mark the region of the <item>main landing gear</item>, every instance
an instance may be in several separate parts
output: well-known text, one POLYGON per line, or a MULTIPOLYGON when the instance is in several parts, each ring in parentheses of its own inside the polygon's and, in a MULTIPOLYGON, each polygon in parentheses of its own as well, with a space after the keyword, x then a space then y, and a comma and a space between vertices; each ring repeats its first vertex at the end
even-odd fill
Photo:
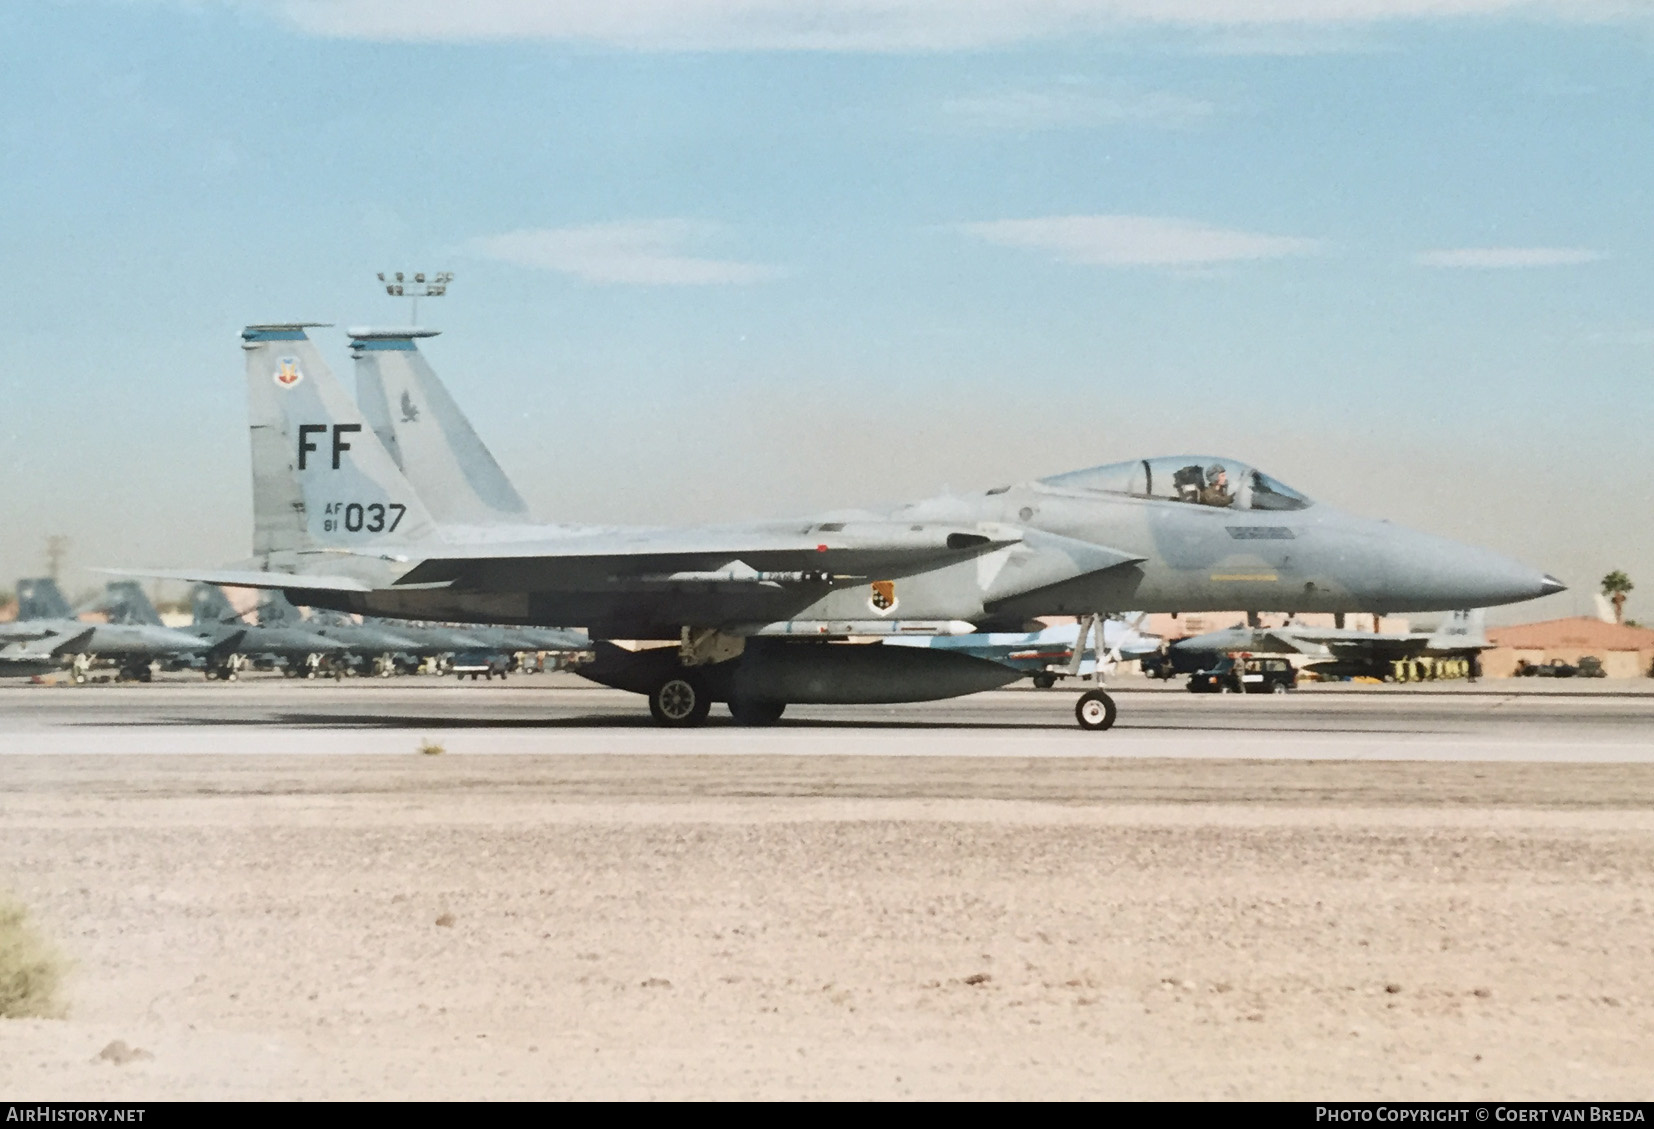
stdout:
POLYGON ((700 679, 688 673, 671 676, 648 695, 651 713, 657 723, 670 727, 689 727, 701 725, 709 715, 711 703, 700 679))

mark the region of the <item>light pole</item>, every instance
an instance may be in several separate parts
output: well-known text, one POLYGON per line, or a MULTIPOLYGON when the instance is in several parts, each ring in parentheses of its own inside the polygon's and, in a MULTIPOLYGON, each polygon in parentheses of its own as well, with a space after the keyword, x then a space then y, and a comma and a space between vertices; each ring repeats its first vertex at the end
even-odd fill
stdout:
POLYGON ((454 276, 452 272, 445 271, 428 275, 423 272, 380 272, 377 277, 384 286, 387 294, 394 297, 407 297, 411 299, 410 325, 418 325, 417 312, 418 302, 421 297, 442 297, 454 276))
POLYGON ((54 582, 60 581, 62 563, 67 554, 69 543, 69 539, 66 535, 49 535, 46 539, 46 558, 48 574, 54 582))

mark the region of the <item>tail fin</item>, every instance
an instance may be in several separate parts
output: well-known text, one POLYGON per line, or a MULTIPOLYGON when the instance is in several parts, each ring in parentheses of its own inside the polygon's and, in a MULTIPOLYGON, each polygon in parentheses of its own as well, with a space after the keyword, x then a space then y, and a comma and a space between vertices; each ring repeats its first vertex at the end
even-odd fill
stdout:
POLYGON ((56 581, 50 577, 21 579, 18 583, 18 607, 17 620, 22 621, 48 619, 73 619, 74 614, 56 581))
POLYGON ((149 598, 136 580, 120 580, 107 583, 103 592, 81 611, 103 611, 109 618, 109 623, 148 626, 164 626, 163 622, 149 598))
POLYGON ((1484 648, 1489 645, 1485 632, 1485 609, 1478 608, 1452 612, 1448 618, 1441 623, 1430 637, 1426 645, 1428 650, 1443 651, 1462 649, 1484 648))
POLYGON ((240 616, 223 590, 216 585, 202 583, 194 586, 191 592, 192 620, 196 626, 214 626, 242 622, 240 616))
POLYGON ((258 624, 267 627, 304 625, 305 617, 298 607, 289 601, 284 592, 273 590, 261 591, 256 615, 258 624))
POLYGON ((249 326, 242 333, 246 360, 254 486, 254 554, 325 548, 343 549, 415 541, 434 536, 436 526, 426 508, 320 357, 301 324, 249 326))
POLYGON ((387 450, 438 521, 467 524, 527 521, 528 507, 416 346, 416 338, 434 336, 437 331, 416 329, 375 330, 357 329, 351 331, 359 406, 387 450))

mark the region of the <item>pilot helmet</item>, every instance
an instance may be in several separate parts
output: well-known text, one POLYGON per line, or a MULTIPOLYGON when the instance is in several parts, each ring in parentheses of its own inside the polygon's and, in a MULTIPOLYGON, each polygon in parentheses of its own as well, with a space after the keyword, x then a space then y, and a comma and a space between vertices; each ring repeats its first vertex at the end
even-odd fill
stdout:
POLYGON ((1216 485, 1220 477, 1226 473, 1226 468, 1220 464, 1213 464, 1206 469, 1206 480, 1209 485, 1216 485))

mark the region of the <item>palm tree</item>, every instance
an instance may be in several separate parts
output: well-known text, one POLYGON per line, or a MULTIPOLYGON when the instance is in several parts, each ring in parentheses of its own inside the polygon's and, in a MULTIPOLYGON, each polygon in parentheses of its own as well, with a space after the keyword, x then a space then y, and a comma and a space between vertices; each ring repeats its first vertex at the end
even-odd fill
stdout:
POLYGON ((1629 592, 1635 587, 1626 573, 1620 570, 1615 570, 1606 575, 1601 582, 1602 592, 1614 605, 1616 623, 1624 623, 1623 609, 1629 592))

